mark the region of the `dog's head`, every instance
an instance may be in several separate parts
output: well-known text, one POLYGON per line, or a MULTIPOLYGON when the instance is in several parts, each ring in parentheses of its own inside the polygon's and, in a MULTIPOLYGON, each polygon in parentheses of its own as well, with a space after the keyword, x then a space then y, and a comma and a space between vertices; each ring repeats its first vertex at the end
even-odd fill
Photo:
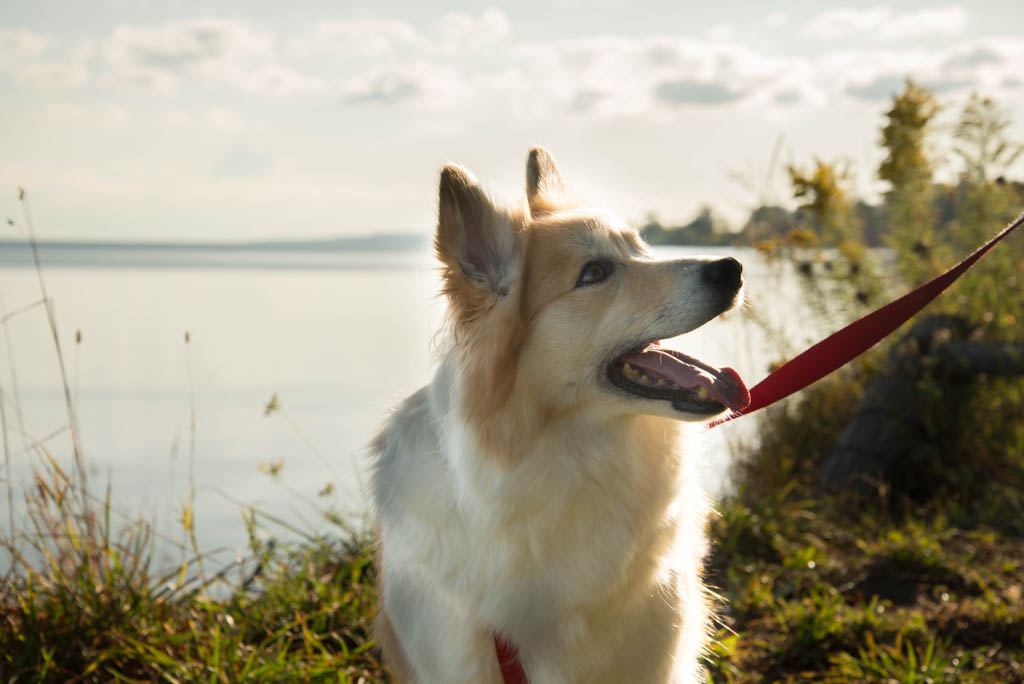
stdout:
POLYGON ((469 418, 483 421, 509 410, 553 417, 582 409, 606 416, 639 412, 698 422, 727 409, 740 409, 750 400, 746 389, 734 370, 714 368, 696 359, 660 346, 659 341, 692 331, 735 305, 742 289, 741 264, 732 258, 655 260, 638 234, 606 211, 580 208, 571 202, 559 170, 546 149, 533 148, 527 162, 527 205, 516 209, 496 206, 469 172, 450 164, 441 173, 438 229, 435 242, 455 333, 463 409, 469 418))

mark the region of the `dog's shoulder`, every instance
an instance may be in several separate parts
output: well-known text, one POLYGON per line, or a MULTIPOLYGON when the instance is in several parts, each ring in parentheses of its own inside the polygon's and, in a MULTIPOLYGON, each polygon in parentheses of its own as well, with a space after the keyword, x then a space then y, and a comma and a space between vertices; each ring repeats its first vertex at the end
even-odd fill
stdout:
POLYGON ((447 376, 442 368, 431 383, 421 388, 401 402, 388 418, 370 445, 372 472, 372 494, 377 512, 385 517, 412 512, 429 505, 435 493, 447 486, 446 476, 447 468, 442 451, 442 430, 449 408, 447 376))
POLYGON ((401 402, 392 412, 370 444, 371 452, 375 458, 375 465, 378 469, 385 466, 388 462, 400 457, 404 450, 402 448, 409 440, 422 436, 425 424, 429 427, 429 386, 424 386, 401 402))

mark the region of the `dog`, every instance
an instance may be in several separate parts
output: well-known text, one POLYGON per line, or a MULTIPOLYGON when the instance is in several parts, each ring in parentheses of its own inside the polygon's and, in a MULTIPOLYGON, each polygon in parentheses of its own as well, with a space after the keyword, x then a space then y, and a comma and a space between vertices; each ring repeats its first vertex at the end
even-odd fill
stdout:
POLYGON ((446 342, 434 379, 395 409, 372 444, 372 496, 377 534, 379 597, 375 633, 395 680, 422 683, 502 683, 495 639, 513 644, 530 684, 585 682, 691 682, 698 681, 708 629, 708 597, 701 580, 708 503, 696 475, 697 458, 682 449, 681 427, 748 404, 750 395, 733 369, 717 369, 658 342, 692 331, 735 306, 742 293, 742 266, 734 258, 654 260, 640 236, 610 213, 575 203, 552 156, 540 146, 528 152, 525 203, 506 207, 493 201, 469 171, 451 164, 441 170, 435 246, 448 313, 446 342))

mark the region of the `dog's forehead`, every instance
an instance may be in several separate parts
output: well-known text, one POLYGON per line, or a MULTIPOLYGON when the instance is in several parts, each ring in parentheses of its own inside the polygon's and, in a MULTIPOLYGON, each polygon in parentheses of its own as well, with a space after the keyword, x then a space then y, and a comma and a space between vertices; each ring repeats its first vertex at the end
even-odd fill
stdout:
POLYGON ((531 240, 537 245, 549 249, 559 248, 566 251, 612 256, 633 257, 644 253, 644 243, 635 230, 607 211, 593 210, 557 214, 530 225, 531 240))

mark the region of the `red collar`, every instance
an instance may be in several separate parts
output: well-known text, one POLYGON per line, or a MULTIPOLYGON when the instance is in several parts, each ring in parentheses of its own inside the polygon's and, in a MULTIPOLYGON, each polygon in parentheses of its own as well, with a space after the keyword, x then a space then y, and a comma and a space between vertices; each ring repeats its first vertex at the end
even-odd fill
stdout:
POLYGON ((494 633, 494 640, 495 650, 497 657, 503 680, 505 684, 527 684, 528 681, 525 672, 519 659, 517 650, 511 643, 497 633, 494 633))

